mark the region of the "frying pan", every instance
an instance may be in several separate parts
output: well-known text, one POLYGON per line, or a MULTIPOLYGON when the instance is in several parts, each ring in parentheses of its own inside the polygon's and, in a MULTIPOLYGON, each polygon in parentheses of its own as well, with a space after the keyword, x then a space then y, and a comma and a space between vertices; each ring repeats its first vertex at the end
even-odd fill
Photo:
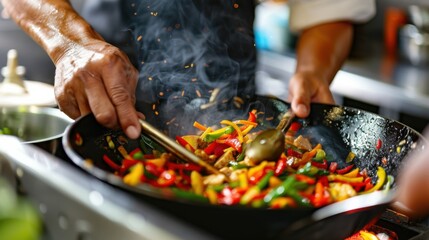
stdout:
MULTIPOLYGON (((120 178, 115 175, 102 159, 102 154, 108 154, 111 159, 120 163, 122 157, 102 144, 107 135, 125 135, 119 130, 106 129, 97 123, 94 116, 90 114, 77 120, 66 129, 63 144, 67 155, 76 164, 94 176, 119 188, 126 190, 137 197, 169 212, 224 239, 234 238, 243 239, 344 239, 369 224, 373 223, 388 206, 394 198, 394 190, 372 193, 355 197, 320 208, 263 209, 235 206, 219 206, 178 198, 173 191, 167 188, 157 188, 144 184, 134 187, 124 184, 120 178), (75 138, 78 133, 84 141, 78 145, 75 138), (87 159, 93 162, 89 165, 87 159)), ((346 166, 345 160, 350 151, 356 154, 354 164, 361 169, 365 169, 375 182, 377 166, 383 166, 387 173, 396 177, 402 166, 402 161, 409 152, 420 150, 423 137, 417 131, 396 121, 386 119, 375 114, 354 108, 323 104, 312 104, 310 116, 304 119, 298 119, 303 126, 298 133, 309 138, 312 143, 321 143, 324 149, 329 155, 328 160, 337 162, 339 168, 346 166), (381 140, 381 146, 376 147, 381 140)), ((275 98, 258 96, 239 107, 233 104, 220 104, 214 108, 199 111, 197 115, 191 116, 193 121, 183 121, 184 125, 164 125, 163 130, 172 137, 189 134, 192 130, 192 122, 196 120, 207 125, 218 124, 221 119, 246 119, 250 110, 257 109, 260 129, 276 127, 282 115, 290 108, 289 104, 275 98)), ((141 139, 121 141, 129 152, 137 147, 145 149, 156 149, 160 147, 153 140, 142 134, 141 139)))

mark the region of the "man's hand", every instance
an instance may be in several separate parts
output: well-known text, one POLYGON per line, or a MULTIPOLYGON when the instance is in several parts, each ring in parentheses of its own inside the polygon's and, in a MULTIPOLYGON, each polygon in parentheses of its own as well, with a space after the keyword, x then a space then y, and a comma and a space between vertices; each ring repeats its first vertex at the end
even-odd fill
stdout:
POLYGON ((103 125, 110 128, 121 127, 130 138, 138 138, 141 128, 138 121, 138 114, 134 108, 135 98, 135 91, 138 74, 126 55, 117 48, 105 42, 102 38, 74 9, 69 0, 0 0, 6 10, 22 29, 46 51, 56 66, 55 85, 55 93, 60 109, 73 118, 93 112, 97 120, 103 125))
POLYGON ((62 56, 58 58, 56 64, 55 87, 55 93, 60 109, 69 116, 74 119, 92 112, 99 123, 107 127, 112 128, 120 126, 130 138, 137 138, 140 134, 140 126, 138 120, 138 116, 134 106, 135 102, 135 92, 138 76, 138 72, 130 62, 127 56, 117 48, 101 40, 95 40, 89 41, 84 45, 77 45, 69 49, 62 56))
POLYGON ((292 109, 298 117, 307 117, 310 112, 309 106, 311 102, 325 103, 330 104, 334 104, 334 99, 331 92, 329 88, 330 82, 327 82, 320 79, 316 74, 304 72, 300 72, 293 75, 289 83, 289 89, 288 100, 291 104, 292 109))
POLYGON ((333 22, 331 23, 326 23, 314 26, 303 31, 300 36, 296 51, 297 59, 296 73, 290 81, 289 88, 289 100, 292 104, 292 108, 298 117, 307 117, 309 113, 310 102, 329 103, 335 103, 329 88, 330 84, 346 59, 351 46, 353 33, 353 25, 349 22, 333 22))

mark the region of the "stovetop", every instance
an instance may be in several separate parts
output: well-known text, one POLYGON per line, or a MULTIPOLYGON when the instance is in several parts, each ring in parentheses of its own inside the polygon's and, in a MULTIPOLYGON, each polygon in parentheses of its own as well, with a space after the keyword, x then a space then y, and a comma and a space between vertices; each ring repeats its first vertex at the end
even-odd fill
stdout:
MULTIPOLYGON (((17 138, 9 136, 0 136, 0 175, 8 179, 18 192, 29 198, 41 215, 44 226, 43 240, 53 240, 60 239, 64 240, 113 239, 221 239, 214 233, 208 232, 181 218, 156 207, 149 202, 134 194, 105 183, 93 177, 74 165, 67 157, 63 151, 59 151, 55 156, 33 145, 21 144, 17 138)), ((400 215, 388 210, 382 216, 377 225, 395 232, 400 240, 405 239, 415 240, 424 239, 429 239, 429 225, 424 221, 418 223, 412 222, 405 216, 400 215)))

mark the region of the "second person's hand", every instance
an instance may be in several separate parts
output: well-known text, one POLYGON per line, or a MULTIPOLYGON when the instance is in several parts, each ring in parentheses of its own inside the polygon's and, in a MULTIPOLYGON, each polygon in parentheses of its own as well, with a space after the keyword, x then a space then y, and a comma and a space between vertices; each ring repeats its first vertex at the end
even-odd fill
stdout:
POLYGON ((121 127, 128 137, 135 139, 140 135, 141 128, 138 121, 138 114, 135 109, 135 92, 138 76, 138 72, 131 63, 126 55, 117 48, 101 40, 96 39, 87 41, 85 44, 75 46, 64 52, 56 61, 55 88, 55 95, 60 109, 69 116, 74 119, 92 112, 99 123, 109 128, 121 127))
POLYGON ((332 94, 329 88, 330 83, 322 81, 317 75, 310 72, 300 72, 293 75, 289 83, 289 89, 288 100, 291 104, 292 109, 298 117, 304 118, 308 116, 310 112, 310 103, 314 102, 330 104, 334 104, 334 99, 332 94))

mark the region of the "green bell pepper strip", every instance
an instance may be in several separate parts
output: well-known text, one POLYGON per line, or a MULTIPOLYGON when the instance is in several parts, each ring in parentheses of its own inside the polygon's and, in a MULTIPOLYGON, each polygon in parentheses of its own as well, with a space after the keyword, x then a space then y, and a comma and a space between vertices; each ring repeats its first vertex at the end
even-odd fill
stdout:
MULTIPOLYGON (((307 198, 302 196, 298 193, 297 188, 304 187, 299 184, 297 186, 297 180, 296 182, 295 176, 291 175, 287 177, 285 181, 283 181, 281 185, 277 187, 272 190, 265 196, 263 200, 265 204, 269 204, 272 200, 278 197, 285 196, 289 196, 295 200, 299 205, 308 207, 311 206, 310 200, 307 198)), ((306 183, 302 183, 300 184, 304 184, 306 183)))
POLYGON ((271 171, 267 171, 267 173, 265 175, 256 185, 260 190, 264 189, 268 184, 269 183, 269 179, 274 175, 274 171, 270 170, 271 171))
POLYGON ((208 203, 209 203, 209 200, 205 197, 201 195, 196 194, 192 192, 184 190, 177 188, 170 188, 176 197, 193 201, 208 203))
POLYGON ((308 162, 302 167, 298 169, 296 173, 299 174, 301 174, 309 176, 314 176, 318 174, 319 170, 319 168, 312 166, 311 162, 308 162))
POLYGON ((326 154, 324 150, 322 149, 318 149, 315 158, 314 156, 312 160, 317 162, 322 163, 326 156, 326 154))
POLYGON ((238 163, 237 161, 230 161, 229 164, 232 168, 232 169, 236 170, 239 169, 248 168, 249 166, 245 164, 238 163))
POLYGON ((234 132, 235 129, 231 126, 227 126, 227 127, 208 133, 207 134, 204 138, 203 140, 206 142, 211 142, 219 138, 223 135, 225 134, 229 134, 233 132, 234 132))
POLYGON ((290 189, 286 190, 286 195, 287 195, 293 198, 299 205, 303 206, 308 207, 312 206, 309 199, 300 195, 295 189, 290 189))
POLYGON ((394 177, 392 175, 388 175, 387 177, 387 181, 383 188, 383 190, 387 191, 390 190, 394 182, 394 177))
POLYGON ((264 202, 268 204, 269 203, 274 199, 278 197, 280 197, 286 195, 286 190, 292 188, 294 183, 296 182, 295 177, 292 175, 290 175, 278 186, 267 193, 267 195, 263 198, 264 202))
POLYGON ((245 156, 245 155, 244 151, 242 152, 237 156, 236 161, 239 162, 244 160, 245 156))

